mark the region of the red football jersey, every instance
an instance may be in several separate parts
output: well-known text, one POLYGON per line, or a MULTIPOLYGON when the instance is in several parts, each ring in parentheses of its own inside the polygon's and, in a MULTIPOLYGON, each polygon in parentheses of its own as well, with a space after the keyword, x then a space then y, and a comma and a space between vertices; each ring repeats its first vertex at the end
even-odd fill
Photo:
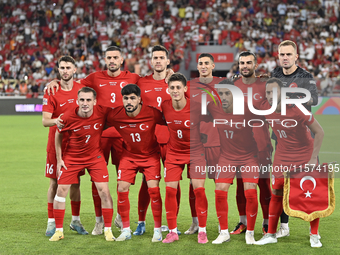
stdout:
MULTIPOLYGON (((277 113, 275 112, 265 117, 271 126, 273 131, 277 137, 277 147, 275 152, 274 161, 274 165, 285 164, 292 164, 304 161, 307 163, 309 161, 313 151, 313 147, 314 141, 309 130, 308 126, 314 122, 314 118, 313 115, 305 115, 295 106, 287 107, 286 111, 286 115, 281 115, 281 113, 277 113)), ((261 109, 265 110, 271 107, 267 100, 261 105, 261 109)))
MULTIPOLYGON (((97 93, 97 104, 102 106, 109 107, 115 107, 123 105, 122 99, 121 90, 125 85, 130 84, 137 84, 140 77, 139 75, 132 73, 128 71, 121 71, 120 75, 116 77, 109 76, 107 73, 107 70, 92 73, 82 80, 81 79, 81 84, 93 88, 97 93)), ((116 130, 112 129, 107 129, 103 132, 102 137, 120 137, 116 130)))
MULTIPOLYGON (((200 82, 198 78, 188 81, 188 87, 187 96, 193 101, 195 101, 201 103, 201 98, 202 93, 207 93, 203 90, 206 90, 210 92, 214 97, 216 101, 217 99, 216 92, 215 94, 214 90, 216 91, 214 86, 226 78, 217 77, 213 77, 212 81, 210 83, 206 84, 200 82)), ((215 128, 211 122, 202 122, 200 126, 200 132, 207 135, 207 142, 202 145, 205 147, 211 147, 220 146, 220 142, 219 138, 217 134, 218 133, 216 128, 215 128)), ((208 103, 213 102, 212 98, 208 95, 207 96, 207 101, 208 103)))
MULTIPOLYGON (((178 154, 188 154, 190 157, 190 152, 196 154, 203 154, 204 150, 203 146, 201 142, 200 133, 199 127, 201 119, 200 110, 200 105, 194 102, 191 104, 189 99, 187 99, 187 104, 182 110, 178 111, 175 110, 172 105, 172 100, 167 100, 163 102, 161 107, 166 121, 169 129, 170 137, 168 144, 167 150, 178 154), (192 111, 194 107, 196 111, 192 111)), ((206 117, 210 118, 209 116, 206 117)))
MULTIPOLYGON (((166 100, 171 99, 170 94, 168 89, 168 85, 165 81, 165 79, 159 80, 155 80, 153 77, 153 73, 144 77, 139 80, 137 85, 141 88, 141 96, 143 104, 146 105, 152 106, 160 110, 161 110, 161 106, 162 102, 166 100)), ((166 126, 159 126, 159 124, 156 128, 156 132, 155 134, 157 138, 158 143, 162 144, 166 144, 169 140, 169 134, 168 130, 166 126)))
MULTIPOLYGON (((52 118, 57 118, 60 114, 64 113, 69 110, 74 108, 77 104, 77 100, 78 90, 84 86, 76 82, 73 82, 73 87, 71 91, 65 91, 60 88, 54 95, 51 94, 50 96, 45 93, 43 99, 43 107, 42 111, 52 113, 52 118)), ((47 148, 47 152, 55 153, 55 133, 57 129, 57 125, 49 127, 49 131, 47 148)), ((67 135, 65 135, 63 139, 63 145, 62 147, 63 149, 67 140, 67 135)), ((64 117, 61 118, 64 119, 64 117)))
MULTIPOLYGON (((244 84, 241 77, 240 79, 236 80, 234 85, 241 89, 244 95, 245 104, 248 105, 248 88, 251 87, 252 89, 252 101, 254 108, 259 109, 262 103, 262 102, 266 101, 266 91, 265 87, 266 82, 262 82, 258 77, 256 82, 251 84, 244 84)), ((258 127, 253 129, 254 137, 257 143, 258 151, 272 151, 272 147, 269 130, 269 124, 265 123, 262 127, 258 127)), ((259 119, 265 120, 264 116, 257 116, 258 120, 259 119)))
POLYGON ((104 157, 102 151, 100 147, 100 138, 104 127, 107 114, 110 109, 105 107, 98 106, 94 106, 94 110, 92 115, 88 118, 83 118, 77 115, 79 107, 67 112, 63 117, 65 126, 61 130, 57 129, 60 133, 69 133, 69 140, 65 150, 63 153, 63 161, 67 160, 70 164, 88 164, 91 160, 94 161, 98 158, 104 157))
POLYGON ((257 146, 255 140, 253 136, 252 127, 247 123, 251 119, 256 119, 256 116, 255 116, 245 109, 245 115, 234 115, 231 113, 225 113, 219 103, 216 107, 213 103, 208 105, 208 110, 214 120, 218 119, 220 124, 215 124, 218 130, 221 146, 221 155, 228 159, 232 161, 243 161, 254 157, 257 153, 257 146))
POLYGON ((132 159, 139 158, 148 158, 150 155, 159 151, 159 146, 156 139, 155 134, 155 130, 156 124, 164 125, 166 124, 163 117, 162 113, 154 107, 143 105, 141 110, 139 114, 135 117, 131 117, 127 116, 125 109, 122 105, 114 109, 111 109, 107 117, 107 125, 115 127, 123 138, 124 141, 123 146, 123 157, 126 156, 132 159))

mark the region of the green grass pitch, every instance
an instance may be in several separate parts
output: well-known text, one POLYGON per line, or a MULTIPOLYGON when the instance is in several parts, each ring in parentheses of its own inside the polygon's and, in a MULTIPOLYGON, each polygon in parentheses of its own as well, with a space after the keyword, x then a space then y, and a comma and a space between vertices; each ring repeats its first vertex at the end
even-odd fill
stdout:
MULTIPOLYGON (((238 236, 232 236, 230 242, 219 245, 210 244, 218 235, 217 230, 218 222, 215 211, 214 190, 214 183, 208 179, 206 183, 206 189, 209 205, 207 228, 209 243, 204 245, 197 243, 197 235, 186 236, 182 234, 179 241, 171 244, 152 243, 153 221, 150 206, 147 215, 147 232, 142 236, 132 236, 132 240, 124 242, 106 242, 103 236, 81 236, 69 230, 68 225, 71 219, 70 206, 70 200, 67 199, 64 227, 65 239, 58 242, 49 242, 45 234, 47 218, 47 207, 46 196, 49 180, 44 177, 47 135, 49 130, 41 125, 41 116, 0 116, 0 218, 0 254, 224 254, 228 253, 241 254, 340 254, 339 232, 340 228, 340 213, 338 207, 329 218, 321 219, 320 225, 323 247, 318 249, 311 249, 309 242, 309 224, 299 219, 290 218, 290 236, 279 239, 278 243, 261 247, 246 245, 243 234, 238 236)), ((330 116, 316 116, 325 131, 325 136, 320 155, 321 162, 340 161, 340 150, 339 146, 340 138, 339 128, 340 124, 340 116, 330 116)), ((81 185, 82 198, 81 215, 82 223, 90 233, 94 226, 95 218, 91 193, 91 186, 88 174, 82 178, 81 185)), ((188 200, 188 179, 181 180, 182 197, 178 219, 178 229, 183 232, 188 229, 191 223, 191 218, 188 200)), ((130 193, 131 210, 130 214, 132 231, 137 225, 137 196, 139 188, 140 179, 139 175, 135 186, 131 186, 130 193)), ((238 216, 235 199, 235 186, 232 186, 228 195, 229 207, 229 229, 232 230, 238 221, 238 216)), ((116 205, 116 176, 114 167, 110 165, 108 170, 111 174, 110 189, 116 205)), ((255 240, 261 239, 262 213, 259 205, 259 212, 255 229, 255 240)), ((340 192, 339 187, 340 179, 335 179, 335 188, 337 200, 339 202, 340 192)), ((162 198, 164 205, 165 182, 161 181, 162 198)), ((113 232, 115 236, 119 235, 118 230, 113 226, 113 232)), ((167 223, 163 212, 163 224, 167 223)))

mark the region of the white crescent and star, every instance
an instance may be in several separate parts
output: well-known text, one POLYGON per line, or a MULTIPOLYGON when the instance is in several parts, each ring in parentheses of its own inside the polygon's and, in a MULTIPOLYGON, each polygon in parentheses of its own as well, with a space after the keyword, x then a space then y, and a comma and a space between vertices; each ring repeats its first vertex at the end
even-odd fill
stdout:
MULTIPOLYGON (((312 181, 313 185, 313 191, 316 187, 316 182, 315 178, 314 178, 310 176, 304 176, 300 181, 300 187, 302 191, 304 191, 303 187, 303 183, 308 180, 311 181, 312 181)), ((308 189, 306 193, 303 193, 306 195, 306 199, 307 197, 311 198, 311 194, 312 194, 308 189)))
POLYGON ((171 94, 169 92, 169 88, 167 88, 166 91, 167 94, 171 94))
POLYGON ((256 96, 261 94, 257 93, 255 93, 253 97, 255 101, 256 100, 262 99, 262 97, 260 95, 258 99, 256 96))
POLYGON ((139 128, 142 130, 144 130, 149 127, 143 123, 143 124, 140 124, 139 128), (145 127, 142 126, 144 125, 145 127))
POLYGON ((95 124, 94 125, 94 129, 97 130, 100 128, 95 126, 97 125, 102 126, 102 124, 97 123, 95 124))
POLYGON ((184 124, 186 127, 190 127, 190 120, 186 120, 184 123, 184 124), (189 123, 187 126, 188 121, 189 123))

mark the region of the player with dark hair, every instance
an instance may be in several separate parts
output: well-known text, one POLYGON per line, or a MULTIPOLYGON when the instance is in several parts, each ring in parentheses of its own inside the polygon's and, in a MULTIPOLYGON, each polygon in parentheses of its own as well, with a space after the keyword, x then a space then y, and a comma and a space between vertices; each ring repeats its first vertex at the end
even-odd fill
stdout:
POLYGON ((115 241, 123 241, 131 239, 131 235, 129 214, 130 210, 129 195, 129 186, 135 182, 135 177, 138 171, 144 174, 148 186, 148 190, 151 200, 151 206, 154 218, 155 227, 152 242, 157 242, 162 241, 161 225, 162 215, 162 203, 159 186, 160 174, 160 162, 159 147, 155 135, 155 129, 157 124, 164 125, 166 124, 160 111, 151 106, 141 105, 141 90, 136 84, 127 84, 121 91, 123 105, 112 109, 107 118, 107 125, 115 127, 123 138, 123 149, 118 171, 118 206, 122 221, 123 227, 121 234, 115 241))
MULTIPOLYGON (((282 205, 284 184, 283 169, 288 167, 289 171, 294 170, 291 166, 310 165, 317 165, 318 161, 317 157, 320 150, 324 134, 323 130, 319 123, 314 119, 313 115, 305 115, 295 106, 287 107, 285 116, 281 114, 281 88, 285 86, 283 82, 276 78, 270 78, 266 84, 266 97, 268 101, 263 102, 261 109, 266 110, 271 108, 273 104, 276 95, 277 105, 274 112, 266 116, 266 120, 273 120, 269 122, 278 140, 274 158, 273 169, 279 169, 272 172, 272 197, 270 202, 269 211, 270 216, 269 221, 268 233, 260 240, 254 243, 260 245, 277 242, 277 237, 276 230, 279 218, 282 212, 283 204, 282 205), (285 119, 295 121, 296 125, 292 125, 288 123, 282 124, 285 119), (310 130, 315 135, 314 140, 311 136, 310 130), (273 93, 276 88, 277 94, 273 93)), ((312 247, 321 247, 322 245, 319 239, 318 234, 319 218, 310 222, 311 229, 310 242, 312 247)))
MULTIPOLYGON (((107 107, 116 107, 122 105, 122 97, 120 93, 121 89, 127 84, 131 83, 136 84, 140 78, 139 75, 131 73, 128 71, 121 71, 121 66, 124 60, 121 49, 115 46, 109 46, 105 52, 105 62, 108 70, 94 72, 87 76, 86 78, 79 81, 82 85, 94 88, 97 93, 97 100, 99 105, 107 107)), ((103 131, 102 135, 101 144, 106 162, 108 163, 110 154, 111 151, 111 160, 118 170, 119 161, 123 143, 120 135, 113 126, 103 131)), ((103 233, 103 229, 104 223, 102 217, 100 198, 96 189, 96 187, 92 182, 92 194, 95 208, 96 218, 96 223, 91 235, 99 235, 103 233)), ((120 217, 118 213, 114 223, 118 226, 121 227, 120 217)), ((56 82, 52 81, 47 88, 58 87, 56 82)))
MULTIPOLYGON (((258 65, 256 55, 253 53, 248 51, 244 51, 239 54, 238 62, 240 73, 242 77, 234 81, 235 85, 242 90, 246 101, 247 101, 248 96, 252 96, 252 101, 255 108, 258 108, 265 99, 266 101, 265 92, 265 82, 255 76, 255 71, 258 65), (252 87, 252 95, 248 95, 248 89, 252 87)), ((272 148, 268 122, 261 127, 255 128, 253 129, 254 137, 257 143, 259 164, 263 166, 271 165, 271 158, 272 148)), ((263 233, 265 234, 268 229, 268 212, 271 193, 269 173, 266 172, 260 176, 258 184, 260 191, 260 201, 263 214, 263 233)), ((246 217, 246 199, 244 194, 242 178, 237 178, 237 184, 236 201, 240 217, 240 221, 235 228, 230 234, 239 234, 246 231, 247 220, 246 217)), ((256 118, 262 118, 264 121, 264 117, 259 116, 256 118)))
MULTIPOLYGON (((198 58, 197 69, 199 73, 199 77, 192 80, 188 81, 188 90, 185 94, 193 101, 201 103, 201 96, 208 91, 214 95, 216 91, 213 86, 217 84, 225 78, 214 77, 212 73, 215 67, 214 60, 213 56, 208 53, 201 53, 198 58)), ((205 137, 206 141, 203 145, 205 150, 206 162, 208 166, 215 166, 218 162, 219 157, 220 153, 220 143, 218 134, 217 129, 213 126, 211 122, 201 122, 200 127, 201 135, 205 137)), ((198 216, 195 207, 195 195, 192 184, 190 184, 189 193, 189 202, 191 210, 192 220, 192 224, 186 232, 185 230, 185 234, 192 234, 196 233, 199 229, 198 222, 198 216)), ((214 179, 214 173, 208 172, 208 177, 214 179)), ((209 96, 207 100, 210 100, 209 96)))
MULTIPOLYGON (((312 74, 298 66, 296 64, 298 57, 296 44, 293 41, 287 40, 280 43, 278 49, 280 66, 275 68, 271 73, 271 77, 279 78, 283 83, 284 87, 296 88, 294 87, 304 88, 310 91, 311 95, 310 101, 304 104, 307 110, 311 112, 311 105, 317 105, 318 101, 318 94, 316 84, 312 74)), ((281 225, 279 230, 277 233, 277 238, 289 236, 288 217, 283 210, 281 217, 281 225)), ((294 93, 292 94, 288 94, 288 96, 293 97, 305 97, 305 95, 300 93, 294 93)), ((272 133, 272 139, 276 140, 275 133, 272 133)))
MULTIPOLYGON (((168 87, 166 80, 167 74, 167 67, 170 63, 169 54, 168 50, 163 46, 157 45, 152 48, 151 61, 153 73, 140 79, 137 84, 141 89, 141 96, 143 104, 146 105, 152 106, 160 110, 162 102, 170 98, 168 87)), ((138 214, 139 216, 137 229, 132 233, 135 235, 143 235, 145 231, 145 220, 147 211, 150 201, 150 197, 148 191, 148 187, 145 181, 144 177, 139 193, 138 200, 138 214)), ((169 140, 169 132, 166 126, 158 125, 156 127, 155 134, 160 147, 161 157, 163 164, 166 159, 167 144, 169 140)), ((178 189, 177 197, 178 205, 179 207, 180 199, 180 189, 178 189)), ((163 226, 162 231, 164 227, 167 226, 163 226)))
POLYGON ((106 241, 114 241, 115 239, 112 233, 111 227, 113 212, 113 204, 109 189, 108 182, 109 178, 106 163, 100 145, 100 139, 108 110, 107 109, 96 105, 96 93, 92 88, 84 87, 78 91, 78 98, 77 100, 78 106, 65 113, 63 117, 64 126, 55 133, 55 142, 57 161, 58 188, 54 201, 54 212, 56 224, 56 233, 48 240, 53 241, 58 241, 64 238, 63 229, 63 221, 65 213, 65 199, 71 185, 75 183, 79 183, 78 175, 82 170, 86 168, 91 176, 91 179, 96 186, 102 203, 102 210, 105 226, 104 232, 106 241), (67 146, 62 153, 62 140, 65 133, 69 134, 67 146))
POLYGON ((168 84, 171 100, 167 100, 162 103, 162 111, 167 123, 169 129, 170 137, 167 148, 167 156, 164 169, 164 177, 166 185, 166 193, 165 204, 167 221, 170 231, 163 243, 171 243, 178 240, 177 225, 177 204, 176 197, 178 184, 185 166, 187 164, 187 170, 190 176, 196 198, 196 202, 195 206, 198 213, 199 232, 198 235, 198 243, 208 243, 206 231, 207 212, 208 206, 204 185, 206 172, 195 172, 195 166, 205 166, 204 149, 201 140, 199 128, 200 122, 200 105, 196 102, 191 104, 189 99, 184 96, 187 89, 187 81, 183 74, 175 73, 169 79, 168 84))
MULTIPOLYGON (((52 236, 55 231, 55 221, 53 211, 53 202, 57 189, 57 180, 56 169, 57 163, 55 151, 55 133, 57 128, 57 124, 61 122, 61 116, 70 108, 76 105, 77 93, 79 89, 83 86, 73 80, 73 75, 76 71, 75 60, 69 56, 61 56, 58 61, 58 68, 61 79, 59 84, 60 84, 61 89, 54 95, 49 96, 44 94, 43 103, 42 123, 46 127, 50 127, 49 132, 47 148, 47 155, 45 176, 51 179, 47 195, 48 203, 48 224, 46 232, 46 236, 52 236)), ((88 234, 80 222, 80 206, 81 202, 79 184, 73 184, 70 191, 70 195, 72 214, 72 221, 70 225, 71 229, 76 231, 80 234, 88 234)), ((63 142, 63 148, 66 146, 67 138, 65 135, 63 142)))

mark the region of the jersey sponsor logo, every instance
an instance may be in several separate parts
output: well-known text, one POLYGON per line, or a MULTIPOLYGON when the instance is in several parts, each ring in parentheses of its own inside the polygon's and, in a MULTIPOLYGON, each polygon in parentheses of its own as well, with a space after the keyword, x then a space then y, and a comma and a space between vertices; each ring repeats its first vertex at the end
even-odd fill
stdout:
POLYGON ((73 103, 74 101, 74 99, 68 99, 68 103, 73 103))
POLYGON ((127 127, 128 126, 120 126, 120 129, 123 129, 127 127))
POLYGON ((175 124, 182 124, 182 121, 180 120, 174 120, 175 124))
POLYGON ((110 87, 111 86, 113 86, 117 85, 117 82, 109 82, 110 87))
POLYGON ((94 129, 97 130, 98 130, 101 125, 102 127, 102 124, 97 123, 95 124, 94 125, 94 129), (99 127, 95 126, 98 125, 99 125, 99 127))
POLYGON ((60 104, 60 107, 63 107, 66 103, 66 102, 62 104, 60 104))
POLYGON ((106 84, 99 84, 99 87, 102 87, 108 85, 106 84))
POLYGON ((145 90, 145 93, 151 92, 153 90, 145 90))
POLYGON ((162 87, 160 88, 154 88, 154 90, 158 92, 162 91, 163 88, 162 87))
POLYGON ((143 123, 139 125, 139 128, 142 130, 147 130, 145 129, 149 128, 149 126, 143 123))
POLYGON ((88 126, 83 126, 84 129, 90 129, 91 127, 91 125, 86 125, 88 126))
POLYGON ((47 105, 48 103, 48 99, 47 98, 43 98, 43 105, 47 105))
POLYGON ((129 127, 134 128, 138 125, 136 124, 129 124, 129 127))
POLYGON ((80 131, 82 129, 80 128, 78 129, 74 129, 74 132, 80 131))
POLYGON ((171 122, 167 122, 169 121, 165 122, 168 124, 173 123, 171 122))
POLYGON ((200 93, 192 95, 192 97, 195 97, 201 94, 198 94, 200 93))

